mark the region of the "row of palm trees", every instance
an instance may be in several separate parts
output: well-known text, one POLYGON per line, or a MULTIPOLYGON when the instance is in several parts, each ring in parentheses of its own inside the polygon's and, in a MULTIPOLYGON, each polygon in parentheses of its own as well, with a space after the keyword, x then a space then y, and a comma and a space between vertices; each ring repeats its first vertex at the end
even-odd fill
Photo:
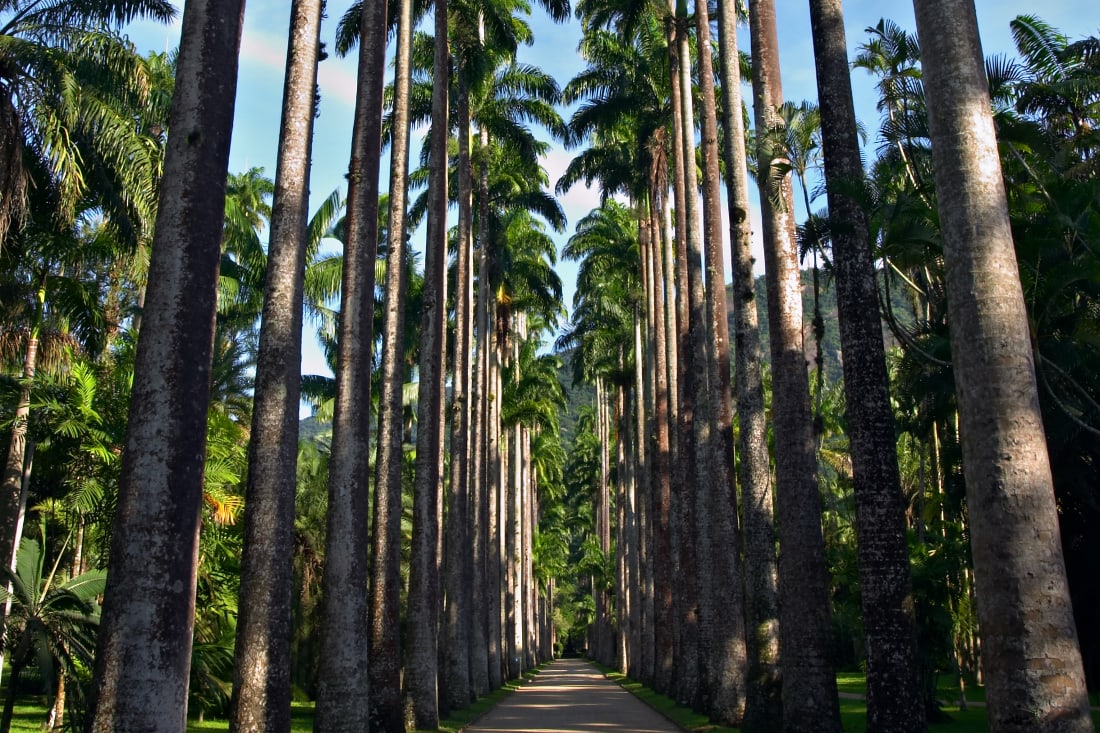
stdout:
MULTIPOLYGON (((564 461, 556 421, 556 359, 538 354, 540 338, 556 322, 561 289, 546 228, 565 225, 537 157, 546 147, 525 128, 531 121, 586 147, 558 186, 598 180, 608 201, 581 222, 565 254, 583 259, 572 331, 560 342, 577 348, 579 376, 597 385, 593 424, 600 438, 591 568, 602 568, 593 603, 592 651, 717 718, 749 729, 839 729, 829 633, 828 536, 823 533, 816 428, 803 344, 801 289, 790 172, 798 163, 783 145, 773 6, 750 2, 756 137, 746 145, 732 7, 719 4, 719 71, 713 71, 708 8, 585 3, 581 11, 587 69, 564 89, 563 100, 583 103, 567 126, 556 117, 557 85, 536 70, 514 64, 515 46, 532 38, 517 6, 436 3, 434 39, 413 34, 417 8, 402 2, 397 19, 396 75, 391 93, 383 88, 386 33, 392 24, 383 3, 364 3, 346 13, 340 36, 349 51, 358 39, 360 82, 343 238, 322 590, 317 619, 317 727, 326 730, 403 730, 407 703, 418 728, 436 728, 440 711, 459 707, 551 654, 552 568, 564 573, 557 507, 564 461), (772 507, 763 367, 749 248, 746 150, 752 149, 765 219, 775 504, 772 507), (425 214, 428 228, 418 346, 410 349, 408 229, 425 214), (730 377, 723 239, 718 215, 722 161, 731 215, 736 403, 730 377), (430 123, 422 170, 408 176, 409 125, 430 123), (392 145, 389 200, 379 196, 382 142, 392 145), (409 429, 403 386, 417 370, 415 435, 409 429), (427 182, 424 196, 410 201, 409 180, 427 182)), ((224 181, 242 4, 187 3, 170 119, 155 57, 128 79, 148 80, 134 92, 129 162, 145 149, 158 175, 163 131, 164 171, 145 188, 161 195, 156 231, 119 176, 120 159, 95 152, 113 117, 71 115, 79 172, 101 187, 77 185, 45 137, 15 136, 25 147, 16 173, 35 184, 3 201, 17 224, 3 245, 21 267, 48 264, 32 283, 102 266, 26 256, 29 247, 56 246, 65 256, 94 254, 98 239, 80 230, 82 249, 71 243, 76 211, 100 216, 112 238, 153 253, 133 324, 142 334, 119 462, 110 450, 96 458, 120 471, 89 725, 93 729, 180 729, 200 646, 209 651, 224 639, 216 577, 198 562, 217 551, 211 517, 232 517, 240 500, 214 491, 220 449, 244 446, 244 423, 251 421, 231 723, 236 730, 289 727, 295 553, 302 546, 292 498, 304 464, 298 460, 299 369, 311 125, 322 9, 316 0, 294 2, 279 163, 269 213, 257 175, 224 181), (219 443, 207 389, 251 327, 233 324, 230 294, 244 311, 263 303, 251 416, 219 443), (271 219, 271 239, 264 264, 253 214, 271 219), (83 209, 37 203, 43 191, 83 209)), ((839 5, 812 2, 830 215, 807 246, 829 257, 839 296, 864 632, 868 653, 868 719, 882 731, 925 728, 906 545, 906 504, 894 441, 871 248, 907 283, 922 283, 932 257, 904 268, 883 212, 923 200, 926 220, 935 217, 933 174, 958 176, 965 151, 933 166, 924 129, 907 125, 926 107, 904 58, 888 60, 885 105, 906 195, 868 207, 861 181, 839 5)), ((1059 594, 1042 629, 983 636, 990 700, 1004 730, 1086 725, 1068 596, 1059 594), (1029 661, 1012 656, 1020 637, 1052 643, 1074 682, 1055 694, 1027 675, 1029 661)), ((976 436, 997 436, 995 428, 965 428, 968 415, 989 415, 994 397, 958 394, 979 601, 1026 585, 983 586, 1007 551, 1043 559, 1041 577, 1065 578, 1056 561, 1057 531, 1047 526, 1045 550, 1019 541, 1007 548, 996 531, 1017 532, 983 495, 976 436)), ((1090 389, 1077 366, 1045 352, 1038 363, 1062 409, 1087 425, 1090 389)), ((19 396, 5 477, 6 519, 15 528, 29 454, 18 433, 26 425, 32 398, 19 396)), ((1044 87, 1036 81, 1021 108, 1069 94, 1074 48, 1035 42, 1034 58, 1058 48, 1050 67, 1063 73, 1044 87)), ((1086 91, 1071 124, 1050 130, 1082 168, 1090 161, 1086 91)), ((1068 169, 1034 174, 1035 159, 1018 145, 1020 191, 1080 178, 1068 169)), ((1028 521, 1053 514, 1041 484, 1015 485, 1028 521)), ((1020 595, 978 606, 982 629, 997 629, 1006 609, 1032 608, 1020 595)), ((63 7, 16 3, 7 30, 63 7)), ((155 7, 110 4, 84 21, 122 20, 155 7)), ((28 389, 36 372, 31 327, 20 386, 28 389)), ((955 366, 983 343, 976 335, 955 346, 955 366)), ((980 321, 926 299, 926 313, 980 321)), ((937 293, 960 289, 952 270, 938 275, 937 293)), ((1008 383, 987 370, 977 379, 983 387, 1008 383)), ((938 13, 966 11, 966 3, 938 2, 938 13)), ((910 48, 882 26, 879 36, 899 49, 910 48)), ((1030 274, 1032 287, 1051 279, 1045 266, 1030 274)), ((335 288, 311 292, 318 310, 335 288)), ((1042 232, 1030 213, 1014 224, 1042 232)))
MULTIPOLYGON (((203 262, 160 262, 151 266, 151 287, 137 316, 116 314, 116 325, 129 316, 134 331, 153 322, 159 336, 140 340, 205 364, 194 369, 180 361, 182 381, 147 385, 142 393, 140 376, 157 371, 148 366, 150 346, 141 346, 132 408, 135 424, 170 414, 171 420, 196 420, 202 402, 202 425, 175 426, 199 442, 173 441, 175 456, 189 455, 188 471, 176 471, 182 458, 172 458, 135 433, 125 451, 122 483, 128 485, 105 502, 118 505, 112 533, 112 574, 133 572, 131 563, 174 562, 180 583, 161 575, 110 583, 89 726, 126 729, 143 726, 154 714, 158 725, 174 725, 165 710, 186 710, 187 669, 199 666, 199 647, 222 642, 219 624, 206 625, 202 618, 216 615, 205 569, 197 576, 202 604, 195 622, 196 553, 206 563, 210 549, 209 514, 181 511, 191 495, 180 487, 197 477, 205 504, 226 522, 239 511, 240 498, 210 495, 212 470, 230 478, 209 430, 203 383, 223 384, 219 366, 239 367, 240 347, 256 337, 247 315, 264 306, 258 340, 249 348, 257 355, 252 409, 218 399, 220 412, 241 428, 234 443, 245 446, 245 429, 250 421, 241 592, 235 620, 234 726, 287 726, 289 721, 295 463, 303 288, 316 312, 333 296, 330 260, 314 262, 319 230, 306 237, 305 192, 308 191, 309 125, 313 110, 321 3, 295 3, 279 169, 272 190, 257 171, 231 180, 223 207, 224 181, 191 194, 187 177, 169 166, 157 184, 179 204, 218 206, 218 237, 210 239, 198 227, 187 230, 187 247, 153 242, 153 260, 162 249, 203 262), (212 353, 194 336, 150 319, 170 301, 187 311, 192 331, 215 302, 189 298, 193 289, 206 287, 186 279, 219 272, 216 320, 211 310, 211 325, 218 324, 212 353), (153 599, 141 584, 163 585, 174 594, 141 609, 126 607, 129 598, 153 599), (163 403, 160 413, 140 407, 141 394, 169 401, 183 398, 191 407, 180 411, 163 403), (271 220, 266 258, 259 244, 258 224, 271 220), (139 638, 164 622, 161 641, 148 647, 139 638), (302 284, 301 273, 307 261, 318 282, 302 284), (144 669, 129 656, 142 647, 144 669), (125 529, 138 522, 145 540, 125 529), (141 459, 141 450, 153 450, 157 459, 141 459)), ((378 161, 371 154, 353 156, 348 215, 338 232, 344 242, 333 438, 328 462, 330 495, 318 674, 318 725, 364 729, 369 714, 376 729, 404 727, 401 672, 407 661, 399 650, 420 648, 416 632, 401 640, 399 606, 403 466, 406 440, 402 383, 409 379, 410 355, 419 361, 420 417, 415 432, 421 459, 414 513, 419 548, 413 552, 410 606, 423 610, 425 630, 436 625, 432 611, 443 602, 432 586, 441 561, 431 529, 440 530, 439 477, 430 477, 444 467, 441 442, 444 325, 446 324, 446 209, 455 187, 429 185, 427 202, 408 203, 404 178, 408 154, 394 156, 391 215, 379 229, 378 161), (408 298, 406 209, 415 217, 426 208, 434 246, 429 248, 423 317, 436 341, 410 351, 398 313, 408 298), (371 398, 376 253, 381 240, 395 277, 387 278, 382 358, 384 399, 376 414, 371 398), (372 696, 368 707, 365 657, 369 651, 372 696), (377 413, 379 440, 371 441, 377 413), (377 487, 369 508, 368 484, 377 487)), ((539 186, 545 184, 536 156, 544 149, 525 127, 528 120, 554 123, 555 84, 536 70, 514 64, 514 45, 531 37, 525 22, 510 16, 514 9, 492 8, 496 16, 467 7, 475 29, 480 23, 505 40, 492 47, 483 38, 466 39, 463 53, 477 63, 455 64, 475 105, 458 105, 468 134, 473 118, 480 138, 472 155, 459 155, 457 177, 465 182, 459 229, 452 247, 467 254, 455 321, 466 324, 465 346, 455 348, 453 361, 469 374, 464 406, 461 396, 455 403, 481 437, 467 452, 465 469, 456 457, 450 465, 452 477, 470 470, 480 496, 469 505, 482 556, 514 576, 496 580, 508 583, 507 632, 498 624, 493 632, 484 608, 494 593, 470 601, 479 605, 486 637, 479 641, 481 668, 470 680, 447 680, 444 704, 467 704, 476 683, 480 694, 549 653, 545 608, 538 617, 531 545, 537 472, 552 476, 555 470, 553 401, 561 389, 552 377, 553 360, 535 356, 534 341, 560 311, 560 283, 553 273, 554 247, 538 217, 559 229, 565 223, 559 207, 539 186), (479 278, 476 308, 469 285, 475 269, 469 256, 476 234, 479 278), (471 373, 472 321, 478 316, 477 387, 471 373), (492 497, 495 517, 484 517, 492 497), (479 172, 476 200, 472 173, 479 172), (489 535, 501 541, 491 551, 489 535)), ((190 155, 210 155, 184 166, 194 176, 223 165, 229 133, 186 116, 205 111, 207 101, 232 99, 232 73, 210 78, 208 59, 189 56, 187 41, 174 62, 177 73, 172 118, 143 124, 140 132, 159 143, 165 130, 178 131, 170 139, 190 155)), ((378 3, 359 9, 363 100, 356 143, 363 151, 379 150, 383 119, 378 3)), ((189 3, 184 23, 186 34, 211 35, 224 53, 239 32, 239 14, 223 15, 215 8, 189 3)), ((414 674, 404 676, 418 715, 432 727, 437 705, 433 665, 407 665, 421 671, 424 689, 416 694, 414 674)), ((442 134, 434 148, 439 159, 427 167, 446 177, 450 109, 434 110, 433 129, 442 134)), ((416 120, 417 108, 396 107, 387 122, 395 151, 416 120)), ((412 55, 411 11, 406 7, 402 47, 406 58, 412 55)), ((405 95, 419 93, 409 72, 397 77, 405 95)), ((466 556, 462 543, 448 549, 448 564, 466 556)), ((458 629, 472 627, 468 608, 454 622, 458 629)), ((88 205, 106 221, 113 221, 93 196, 88 205)), ((13 438, 11 452, 21 459, 30 454, 13 438)), ((192 216, 161 205, 159 216, 192 216)), ((466 662, 449 664, 457 678, 466 662)), ((26 232, 25 217, 18 217, 18 235, 26 232)), ((25 425, 26 414, 14 415, 14 425, 25 425)), ((434 661, 435 640, 425 639, 434 661)))
MULTIPOLYGON (((708 193, 708 84, 699 83, 701 149, 690 134, 678 152, 677 112, 691 121, 691 100, 678 95, 676 15, 663 7, 584 5, 586 70, 565 88, 583 103, 569 127, 588 144, 562 181, 598 180, 606 197, 621 195, 629 207, 608 200, 585 220, 567 251, 583 259, 573 326, 560 345, 577 347, 595 382, 617 386, 597 409, 598 421, 615 424, 619 446, 617 555, 622 566, 614 588, 618 629, 611 628, 607 591, 597 591, 593 640, 598 656, 726 722, 762 729, 840 729, 832 664, 826 546, 817 476, 822 437, 822 380, 814 411, 806 371, 797 249, 827 256, 837 295, 846 400, 845 428, 854 500, 870 726, 883 730, 924 730, 931 701, 915 637, 928 629, 927 608, 916 618, 907 538, 908 504, 900 471, 878 303, 889 317, 892 295, 876 284, 875 259, 890 268, 882 277, 915 283, 887 254, 911 233, 882 228, 901 201, 922 199, 928 220, 985 220, 994 209, 953 211, 977 180, 955 178, 949 199, 936 194, 945 177, 960 176, 960 149, 934 164, 939 131, 931 120, 932 91, 975 114, 997 112, 1002 142, 1022 123, 1040 137, 1039 126, 1006 113, 1038 110, 1031 101, 1052 67, 1068 78, 1050 115, 1066 101, 1079 113, 1095 97, 1077 49, 1032 17, 1014 24, 1022 55, 1039 74, 990 75, 996 105, 990 105, 981 67, 970 69, 966 95, 938 87, 936 74, 927 74, 928 98, 918 84, 917 41, 881 23, 857 63, 883 73, 884 155, 876 170, 895 163, 893 182, 865 188, 839 2, 810 3, 821 104, 815 111, 782 105, 772 3, 750 2, 756 169, 764 223, 776 516, 773 522, 751 263, 748 242, 743 134, 737 114, 727 117, 724 131, 734 276, 732 317, 736 339, 742 539, 726 532, 732 502, 721 463, 735 455, 726 442, 721 356, 727 352, 721 297, 710 298, 721 263, 691 240, 722 241, 712 227, 717 205, 708 193), (822 150, 829 208, 795 235, 791 172, 804 173, 810 146, 822 150), (669 176, 677 180, 676 225, 664 201, 669 176), (820 135, 807 137, 785 124, 819 119, 820 135), (703 177, 682 179, 683 161, 699 161, 703 177), (728 684, 718 670, 733 659, 735 670, 728 684), (723 562, 732 557, 739 566, 723 581, 723 562), (905 59, 892 60, 882 51, 887 42, 905 59), (727 627, 717 611, 736 609, 727 627), (679 273, 661 269, 675 255, 679 273), (724 683, 741 693, 724 699, 724 683)), ((1023 577, 1003 585, 1004 557, 1020 548, 1012 522, 1043 522, 1031 508, 1009 517, 999 491, 1016 496, 1034 483, 989 486, 1000 459, 1016 465, 1025 456, 1003 448, 996 460, 977 445, 1001 435, 991 414, 998 398, 987 393, 974 402, 956 371, 958 411, 970 533, 990 545, 973 553, 977 586, 979 629, 992 628, 1020 616, 1010 608, 1033 607, 1023 577)), ((1071 693, 1010 673, 1042 662, 1018 656, 1018 643, 999 636, 985 666, 989 694, 997 696, 996 730, 1091 729, 1084 707, 1084 680, 1063 568, 1055 574, 1059 594, 1042 626, 1015 630, 1075 670, 1071 693)), ((1015 269, 1011 232, 978 243, 966 232, 935 228, 944 251, 925 254, 918 267, 936 268, 942 318, 980 320, 962 305, 975 282, 953 270, 952 251, 975 252, 992 241, 1008 244, 997 269, 1015 269)), ((991 369, 988 338, 1030 363, 1027 339, 1009 348, 1009 326, 989 320, 962 340, 952 327, 953 349, 991 369)), ((739 110, 735 38, 728 31, 721 40, 724 109, 739 110)), ((926 362, 908 327, 901 327, 907 368, 924 372, 963 368, 961 360, 926 362)), ((977 38, 969 3, 917 3, 919 11, 955 20, 977 38)), ((1080 125, 1051 131, 1054 148, 1081 152, 1080 125)), ((1022 163, 1031 173, 1011 179, 1014 196, 1037 185, 1032 163, 1022 163)), ((1061 397, 1049 395, 1047 433, 1080 411, 1049 414, 1061 397)), ((952 580, 956 603, 968 603, 966 569, 952 580)), ((1015 209, 1013 223, 1026 237, 1034 211, 1015 209)), ((1009 176, 1029 153, 1017 145, 1005 163, 1009 176)), ((983 371, 982 388, 1003 387, 1007 379, 983 371)), ((1026 450, 1048 475, 1046 447, 1026 450)), ((594 531, 606 553, 611 545, 599 518, 594 531)), ((1058 551, 1057 531, 1036 557, 1058 551)), ((914 290, 931 299, 932 284, 920 279, 914 290)), ((1046 560, 1023 575, 1056 572, 1046 560)), ((988 121, 980 134, 992 146, 997 139, 988 121)), ((1050 481, 1040 491, 1053 512, 1050 481)), ((952 468, 936 462, 933 471, 949 477, 952 468)), ((1021 290, 998 280, 1001 294, 1021 290)))

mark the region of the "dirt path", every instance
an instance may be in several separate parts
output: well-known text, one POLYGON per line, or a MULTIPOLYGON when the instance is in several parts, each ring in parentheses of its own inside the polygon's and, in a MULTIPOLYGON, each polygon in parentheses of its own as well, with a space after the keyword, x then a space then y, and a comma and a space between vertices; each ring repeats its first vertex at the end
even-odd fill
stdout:
POLYGON ((582 660, 564 659, 554 662, 543 669, 534 680, 503 701, 475 723, 463 729, 464 733, 510 732, 515 733, 569 733, 591 731, 606 733, 682 733, 678 727, 582 660))

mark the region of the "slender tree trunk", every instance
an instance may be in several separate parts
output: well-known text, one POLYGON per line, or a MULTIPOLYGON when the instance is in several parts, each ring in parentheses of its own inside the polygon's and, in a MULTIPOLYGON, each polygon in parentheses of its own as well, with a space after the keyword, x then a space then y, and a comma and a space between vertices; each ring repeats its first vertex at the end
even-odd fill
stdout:
POLYGON ((408 286, 407 239, 407 178, 409 147, 409 94, 411 82, 412 0, 402 0, 399 7, 395 57, 395 71, 389 199, 389 247, 386 263, 377 446, 376 475, 372 535, 368 671, 370 694, 370 730, 374 733, 404 730, 404 712, 401 688, 401 666, 400 609, 402 584, 401 573, 401 531, 404 455, 404 418, 402 398, 404 375, 405 304, 408 286))
MULTIPOLYGON (((481 515, 483 523, 480 534, 483 545, 481 565, 484 569, 483 581, 475 586, 475 600, 480 595, 484 618, 480 623, 485 627, 485 656, 487 689, 496 689, 502 685, 499 615, 500 559, 497 549, 496 476, 499 458, 498 423, 493 422, 494 406, 500 398, 495 386, 497 373, 495 336, 496 330, 493 314, 494 290, 490 281, 490 254, 488 166, 483 157, 479 165, 478 198, 480 232, 478 275, 478 372, 479 392, 478 399, 481 436, 478 442, 481 464, 479 472, 481 515)), ((484 152, 488 145, 488 132, 483 128, 479 132, 479 149, 484 152)))
POLYGON ((440 570, 439 545, 442 516, 441 470, 443 417, 443 387, 445 378, 447 210, 449 75, 448 6, 446 0, 436 0, 431 136, 430 141, 428 227, 425 260, 424 312, 420 346, 417 448, 413 519, 413 542, 410 566, 408 626, 409 649, 406 666, 405 687, 412 706, 416 727, 430 730, 438 727, 439 712, 438 689, 439 574, 440 570))
POLYGON ((973 3, 965 0, 920 0, 914 4, 921 45, 943 243, 953 359, 969 513, 990 727, 994 731, 1092 731, 1077 635, 1066 580, 1055 499, 1035 379, 1032 344, 1015 255, 973 3))
POLYGON ((445 531, 445 569, 444 654, 447 701, 452 709, 466 708, 471 700, 470 661, 470 645, 472 582, 469 488, 470 379, 471 297, 470 258, 472 223, 472 185, 470 161, 470 118, 469 89, 465 77, 460 74, 458 82, 459 147, 458 164, 459 219, 455 273, 456 290, 455 303, 454 376, 452 382, 451 470, 445 531))
POLYGON ((362 5, 357 98, 349 175, 347 238, 345 245, 335 411, 330 469, 324 574, 322 581, 321 629, 316 714, 316 725, 320 730, 360 732, 369 728, 369 706, 366 692, 369 684, 369 600, 368 595, 370 407, 370 396, 380 160, 381 116, 386 36, 386 4, 377 0, 362 5))
POLYGON ((716 101, 708 4, 696 1, 695 8, 702 104, 703 210, 705 241, 707 328, 712 352, 707 364, 711 408, 710 497, 703 515, 709 523, 709 546, 701 553, 710 569, 711 580, 700 592, 704 634, 704 668, 710 672, 705 682, 707 690, 707 710, 713 720, 739 726, 744 713, 747 660, 745 642, 743 582, 740 553, 728 549, 741 547, 737 518, 730 362, 723 240, 720 210, 720 177, 716 101))
MULTIPOLYGON (((761 175, 760 179, 773 379, 773 408, 779 541, 780 634, 783 659, 783 718, 785 731, 840 731, 839 708, 831 650, 828 592, 816 467, 816 442, 810 404, 808 376, 803 347, 801 287, 794 228, 790 175, 781 179, 779 194, 786 203, 779 208, 771 204, 770 176, 761 175)), ((758 131, 770 130, 775 124, 775 110, 782 102, 773 0, 750 0, 750 10, 755 124, 758 131)), ((758 134, 757 160, 761 170, 769 170, 774 156, 767 145, 768 135, 758 134)))
POLYGON ((37 355, 39 342, 37 325, 28 335, 24 358, 22 381, 13 419, 3 477, 2 497, 5 504, 1 517, 0 555, 7 566, 14 569, 21 532, 21 517, 25 509, 26 498, 22 488, 27 446, 27 427, 30 410, 31 388, 36 371, 37 355))
POLYGON ((235 731, 290 731, 290 655, 294 525, 301 360, 303 280, 306 254, 310 164, 322 0, 296 0, 291 7, 290 34, 263 312, 260 329, 249 457, 230 730, 235 731))
POLYGON ((747 167, 734 7, 729 0, 718 0, 722 80, 728 206, 730 213, 735 369, 736 378, 743 535, 747 670, 745 711, 742 726, 746 732, 777 733, 783 724, 779 649, 777 567, 773 502, 771 488, 758 321, 749 218, 747 167))
MULTIPOLYGON (((486 306, 489 310, 486 352, 488 386, 486 390, 487 478, 486 482, 488 511, 487 528, 488 537, 486 574, 490 688, 497 689, 503 684, 506 663, 503 636, 504 555, 502 551, 502 516, 500 512, 502 487, 501 476, 501 452, 500 408, 501 388, 497 317, 495 312, 492 286, 485 280, 490 286, 485 288, 486 306)), ((487 274, 488 266, 483 271, 487 274)))
POLYGON ((489 658, 487 562, 488 550, 488 516, 486 467, 488 460, 486 441, 486 386, 488 327, 486 298, 489 292, 486 255, 487 239, 484 230, 478 232, 478 285, 475 302, 476 322, 476 360, 472 401, 472 419, 470 461, 470 495, 469 499, 471 560, 472 567, 471 580, 470 677, 473 696, 481 697, 490 691, 489 658))
POLYGON ((243 16, 243 1, 190 0, 185 6, 168 145, 156 227, 143 332, 137 350, 128 426, 93 682, 87 728, 97 731, 176 731, 184 729, 194 614, 198 538, 214 324, 227 168, 237 73, 237 59, 243 16))
MULTIPOLYGON (((695 218, 697 181, 694 150, 694 123, 689 92, 684 92, 685 78, 690 91, 690 59, 685 29, 676 26, 674 30, 671 80, 673 105, 674 137, 673 142, 677 220, 678 268, 678 325, 679 405, 677 482, 672 495, 673 524, 670 532, 672 576, 676 578, 675 607, 675 687, 664 691, 674 694, 680 702, 694 706, 699 688, 698 574, 696 569, 694 536, 696 499, 694 490, 697 464, 700 457, 695 437, 697 379, 705 377, 705 360, 700 361, 695 353, 692 327, 691 260, 693 254, 700 257, 695 218)), ((699 281, 698 300, 702 306, 702 285, 699 281)), ((698 259, 695 264, 697 281, 701 271, 698 259)), ((656 621, 659 630, 663 622, 659 617, 656 621)))
POLYGON ((861 595, 867 654, 868 729, 917 732, 927 730, 919 667, 905 519, 906 503, 901 488, 874 269, 865 215, 860 205, 843 191, 863 180, 863 176, 840 0, 810 0, 820 104, 821 123, 830 216, 845 388, 847 421, 853 464, 861 595))

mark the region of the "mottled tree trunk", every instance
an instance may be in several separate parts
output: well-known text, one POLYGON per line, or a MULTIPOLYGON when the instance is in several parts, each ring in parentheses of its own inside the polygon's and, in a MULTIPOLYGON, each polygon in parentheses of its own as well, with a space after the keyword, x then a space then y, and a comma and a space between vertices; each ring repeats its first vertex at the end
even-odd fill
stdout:
POLYGON ((672 490, 672 509, 675 519, 671 532, 673 576, 676 580, 674 599, 676 640, 675 689, 666 690, 683 703, 694 706, 700 689, 698 599, 700 583, 694 538, 697 521, 697 500, 695 487, 698 480, 699 462, 707 457, 696 439, 697 423, 705 425, 705 404, 700 404, 699 391, 705 388, 706 372, 705 339, 700 331, 704 325, 701 259, 697 215, 697 181, 694 140, 694 118, 691 102, 690 58, 687 31, 679 20, 675 29, 672 80, 676 190, 679 292, 679 404, 677 485, 672 490))
POLYGON ((470 258, 472 223, 472 183, 470 159, 470 108, 468 83, 461 74, 458 83, 458 189, 459 213, 455 275, 455 333, 454 337, 450 453, 450 479, 445 527, 445 597, 443 646, 446 701, 451 708, 466 708, 471 700, 470 661, 470 640, 472 591, 471 543, 469 498, 470 406, 469 402, 471 374, 470 351, 472 302, 471 297, 470 258))
POLYGON ((730 548, 741 548, 737 518, 730 362, 724 255, 721 215, 720 176, 716 102, 708 4, 696 1, 695 8, 702 104, 700 145, 703 153, 703 212, 705 243, 707 337, 710 341, 708 375, 711 412, 709 499, 703 515, 708 523, 708 547, 701 555, 709 566, 710 582, 701 589, 702 624, 707 711, 712 719, 730 725, 739 725, 744 713, 747 664, 744 618, 744 595, 740 553, 730 548))
POLYGON ((319 730, 358 732, 368 730, 369 642, 368 554, 369 542, 370 389, 373 348, 373 320, 377 242, 381 123, 386 32, 386 3, 376 0, 362 3, 357 99, 350 166, 338 359, 322 594, 316 724, 319 730))
POLYGON ((407 240, 407 179, 409 148, 409 93, 411 84, 412 0, 402 0, 399 5, 395 58, 395 72, 389 188, 389 235, 383 308, 381 365, 371 562, 368 671, 370 694, 370 730, 374 733, 404 730, 404 713, 401 686, 401 666, 400 609, 402 584, 401 571, 401 536, 404 423, 402 396, 405 374, 405 304, 408 285, 407 240))
POLYGON ((418 417, 413 513, 413 540, 409 572, 408 649, 405 672, 405 686, 417 728, 436 729, 439 718, 438 683, 438 640, 440 605, 440 540, 442 517, 442 493, 441 480, 444 382, 445 378, 447 217, 449 81, 448 3, 444 0, 436 0, 433 81, 428 196, 428 227, 425 258, 424 312, 420 343, 418 417))
POLYGON ((187 692, 194 617, 197 556, 212 351, 226 180, 244 3, 237 0, 191 0, 185 6, 170 128, 145 308, 145 327, 137 348, 126 443, 116 511, 87 728, 94 731, 182 731, 186 725, 187 692))
POLYGON ((260 327, 249 455, 230 729, 234 731, 289 731, 291 707, 290 659, 294 520, 301 372, 303 279, 306 255, 310 164, 322 0, 295 0, 291 7, 287 65, 271 225, 264 304, 260 327))
MULTIPOLYGON (((840 731, 839 708, 830 642, 829 602, 816 465, 816 441, 810 406, 808 374, 803 349, 801 285, 794 228, 792 187, 789 174, 782 177, 778 193, 785 203, 779 207, 772 205, 773 192, 767 175, 759 176, 763 227, 773 381, 773 425, 775 437, 776 498, 779 535, 779 581, 783 690, 782 695, 784 731, 830 732, 840 731)), ((773 0, 750 0, 750 11, 755 125, 759 133, 775 126, 775 108, 783 102, 773 0)), ((757 160, 761 170, 769 170, 774 157, 767 143, 769 135, 758 134, 757 160)))
POLYGON ((843 192, 861 184, 863 176, 840 0, 810 0, 818 84, 824 156, 832 237, 833 261, 843 362, 847 422, 853 467, 861 596, 867 655, 868 729, 907 733, 927 730, 919 667, 905 519, 906 503, 901 488, 881 324, 878 312, 878 294, 866 218, 858 202, 843 192))
MULTIPOLYGON (((27 335, 21 384, 12 423, 0 495, 4 504, 0 521, 0 561, 15 571, 17 552, 21 536, 27 498, 24 479, 28 450, 27 428, 30 411, 31 390, 36 371, 39 342, 39 331, 37 323, 27 335)), ((10 602, 3 604, 0 619, 0 630, 6 618, 10 602)), ((39 303, 44 292, 40 287, 39 303)), ((0 645, 0 661, 4 650, 0 645)))
POLYGON ((1000 733, 1092 731, 1081 659, 1066 580, 1055 499, 1035 380, 1032 343, 1015 255, 973 3, 967 0, 920 0, 914 3, 921 46, 944 254, 953 359, 967 495, 990 729, 1000 733))
POLYGON ((771 488, 767 433, 750 226, 745 138, 740 89, 741 82, 734 7, 730 0, 718 0, 725 143, 728 208, 730 213, 735 369, 739 431, 738 449, 741 481, 747 664, 745 712, 741 726, 746 732, 779 732, 782 722, 781 685, 779 649, 777 569, 773 500, 771 488))

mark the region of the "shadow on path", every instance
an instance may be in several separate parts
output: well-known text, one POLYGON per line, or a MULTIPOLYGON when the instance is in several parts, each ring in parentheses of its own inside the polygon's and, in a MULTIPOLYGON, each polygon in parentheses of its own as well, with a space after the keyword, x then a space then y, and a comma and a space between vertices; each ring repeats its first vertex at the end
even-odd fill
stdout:
POLYGON ((504 700, 473 724, 463 729, 463 733, 511 732, 516 733, 567 733, 593 731, 608 733, 681 733, 681 729, 582 660, 562 659, 547 665, 532 681, 504 700))

